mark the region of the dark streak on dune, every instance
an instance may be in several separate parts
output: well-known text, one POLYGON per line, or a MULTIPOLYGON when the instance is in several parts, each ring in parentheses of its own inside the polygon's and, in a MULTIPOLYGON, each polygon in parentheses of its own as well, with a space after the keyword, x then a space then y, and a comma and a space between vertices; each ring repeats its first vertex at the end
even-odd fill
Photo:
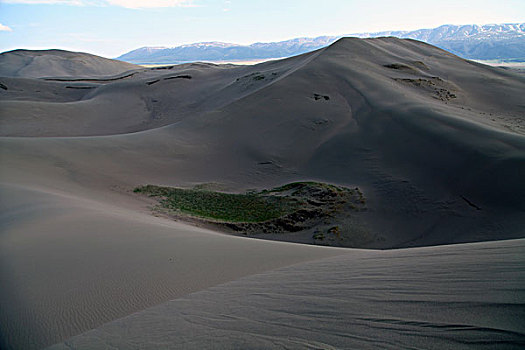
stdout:
POLYGON ((64 88, 73 89, 93 89, 97 87, 92 86, 67 86, 64 88))
POLYGON ((322 99, 327 101, 331 99, 330 98, 328 95, 323 95, 315 93, 314 92, 313 99, 317 101, 318 100, 322 100, 322 99))
POLYGON ((178 76, 167 77, 163 78, 163 80, 180 79, 192 79, 192 76, 190 75, 176 75, 178 76))
POLYGON ((386 68, 403 71, 416 74, 418 73, 418 70, 412 67, 408 66, 404 64, 399 63, 396 63, 392 64, 382 65, 386 68))
POLYGON ((102 78, 98 79, 88 78, 44 78, 43 80, 49 81, 66 82, 110 82, 125 79, 133 76, 138 73, 134 72, 125 75, 112 78, 102 78))
POLYGON ((390 64, 384 65, 384 67, 394 69, 411 69, 411 68, 403 64, 397 63, 393 63, 395 64, 390 64))
POLYGON ((151 70, 170 70, 174 68, 176 66, 162 66, 160 67, 153 67, 149 69, 151 70))
POLYGON ((481 208, 475 204, 465 197, 464 196, 460 196, 468 205, 478 210, 481 210, 481 208))

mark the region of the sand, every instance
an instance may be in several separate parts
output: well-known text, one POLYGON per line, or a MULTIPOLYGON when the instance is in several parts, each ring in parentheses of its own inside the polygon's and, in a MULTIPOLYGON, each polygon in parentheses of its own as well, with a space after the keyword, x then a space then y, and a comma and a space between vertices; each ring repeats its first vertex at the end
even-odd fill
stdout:
MULTIPOLYGON (((12 76, 0 76, 0 198, 1 202, 0 271, 0 295, 0 332, 4 348, 35 349, 55 344, 121 317, 224 283, 298 263, 329 261, 320 259, 343 255, 332 263, 350 268, 355 262, 346 250, 230 236, 152 216, 149 202, 132 193, 134 187, 146 184, 189 187, 200 183, 214 183, 231 192, 274 187, 292 181, 313 180, 360 188, 364 193, 368 210, 361 213, 363 248, 399 248, 521 238, 525 237, 525 184, 522 179, 525 172, 525 107, 522 99, 525 83, 524 75, 467 61, 415 40, 384 39, 343 39, 327 48, 296 57, 249 66, 220 65, 198 63, 167 67, 140 68, 101 75, 82 73, 50 79, 12 76)), ((493 262, 494 272, 485 283, 498 282, 498 269, 506 270, 504 249, 493 262)), ((414 298, 427 290, 421 279, 407 284, 414 298)), ((375 252, 368 252, 371 263, 386 264, 375 252)), ((453 325, 455 318, 444 313, 440 322, 453 325)), ((483 254, 474 248, 472 260, 483 261, 483 254)), ((469 290, 468 279, 462 274, 457 282, 469 290)), ((307 289, 309 278, 302 272, 299 278, 307 289)), ((409 267, 422 260, 407 259, 402 263, 409 267)), ((519 283, 524 283, 522 274, 510 274, 519 283)), ((462 296, 461 288, 451 292, 451 298, 462 296)), ((521 269, 525 263, 519 256, 514 263, 521 269)), ((509 306, 509 310, 522 310, 522 305, 509 306)), ((453 277, 455 266, 446 265, 453 277)), ((299 288, 289 293, 303 293, 299 288)), ((271 235, 262 238, 282 239, 271 235)))
POLYGON ((247 277, 186 296, 115 321, 51 347, 49 349, 125 348, 130 349, 343 349, 445 349, 521 349, 525 344, 525 326, 522 321, 525 316, 525 271, 523 267, 525 240, 508 241, 387 251, 350 250, 347 254, 300 264, 247 277))
POLYGON ((14 50, 0 54, 0 76, 7 77, 37 78, 48 77, 81 77, 85 76, 92 77, 116 75, 121 73, 139 68, 139 66, 125 62, 105 58, 85 53, 72 52, 61 50, 14 50))
POLYGON ((0 247, 2 288, 0 293, 2 334, 7 348, 39 348, 93 328, 112 320, 183 295, 244 276, 303 261, 340 254, 341 250, 232 237, 184 225, 104 204, 45 191, 4 185, 1 189, 3 233, 0 247))

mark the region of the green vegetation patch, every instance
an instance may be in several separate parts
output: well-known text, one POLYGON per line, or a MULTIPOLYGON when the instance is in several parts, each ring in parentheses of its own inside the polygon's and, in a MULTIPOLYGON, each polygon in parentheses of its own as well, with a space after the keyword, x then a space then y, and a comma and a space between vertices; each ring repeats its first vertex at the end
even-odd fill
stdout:
POLYGON ((339 246, 352 246, 356 242, 355 233, 368 232, 356 225, 356 213, 367 210, 365 197, 358 187, 351 188, 318 182, 293 182, 274 188, 261 190, 251 189, 242 194, 224 192, 225 187, 218 183, 203 183, 188 189, 150 185, 135 188, 133 192, 156 199, 157 204, 152 210, 177 220, 186 220, 192 223, 205 224, 235 234, 249 235, 299 233, 294 238, 303 243, 309 242, 316 244, 339 246))
POLYGON ((134 192, 155 198, 159 204, 153 209, 180 218, 186 216, 201 219, 228 230, 245 234, 271 232, 275 233, 296 232, 310 229, 314 227, 329 229, 325 234, 315 236, 316 241, 335 237, 339 239, 343 236, 340 227, 333 225, 338 224, 352 213, 366 210, 366 203, 362 192, 357 188, 350 188, 317 182, 294 182, 270 189, 260 191, 250 190, 242 194, 227 193, 223 192, 220 184, 200 184, 191 189, 187 189, 149 185, 135 188, 134 192))
POLYGON ((160 199, 160 207, 179 212, 195 216, 217 220, 231 222, 262 222, 278 218, 297 210, 301 204, 299 200, 295 198, 265 195, 261 193, 235 194, 198 189, 185 189, 169 187, 163 187, 151 185, 134 188, 134 192, 148 195, 160 199))

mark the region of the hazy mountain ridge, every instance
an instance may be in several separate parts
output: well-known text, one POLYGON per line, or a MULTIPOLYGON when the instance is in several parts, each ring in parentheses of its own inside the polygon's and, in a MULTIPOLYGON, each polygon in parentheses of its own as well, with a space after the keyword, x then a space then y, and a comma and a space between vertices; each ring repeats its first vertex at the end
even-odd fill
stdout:
POLYGON ((362 38, 389 36, 414 39, 427 42, 465 58, 486 60, 497 59, 506 60, 525 61, 525 23, 507 24, 473 25, 445 25, 431 29, 421 29, 413 31, 389 31, 365 33, 355 33, 338 36, 322 36, 314 38, 296 38, 280 42, 256 43, 249 45, 241 45, 217 42, 212 42, 189 44, 171 48, 165 47, 145 47, 133 50, 117 58, 132 63, 172 63, 205 60, 243 60, 287 57, 300 54, 327 46, 343 36, 352 36, 362 38))
POLYGON ((165 47, 160 48, 145 47, 134 50, 119 57, 118 59, 129 62, 142 63, 172 63, 205 60, 236 60, 274 58, 287 57, 304 53, 324 47, 336 41, 341 37, 329 36, 324 36, 315 38, 297 38, 281 42, 265 43, 255 43, 248 46, 218 42, 209 42, 189 44, 171 48, 165 47))

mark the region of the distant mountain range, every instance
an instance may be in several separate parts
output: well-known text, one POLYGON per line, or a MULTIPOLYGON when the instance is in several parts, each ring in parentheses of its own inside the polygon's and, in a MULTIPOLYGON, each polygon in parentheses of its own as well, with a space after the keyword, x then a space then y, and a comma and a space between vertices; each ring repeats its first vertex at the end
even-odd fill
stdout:
POLYGON ((468 25, 445 25, 432 29, 421 29, 413 31, 389 31, 369 33, 356 33, 338 36, 322 36, 314 38, 297 38, 280 42, 262 43, 255 43, 251 45, 242 45, 218 42, 210 42, 198 43, 169 48, 165 47, 144 47, 129 52, 117 58, 123 61, 139 64, 147 64, 178 63, 196 61, 227 61, 277 58, 293 56, 321 48, 326 46, 345 36, 364 38, 388 36, 403 38, 409 38, 426 42, 446 50, 464 58, 483 60, 497 60, 521 62, 525 62, 525 23, 515 23, 513 24, 468 25))

